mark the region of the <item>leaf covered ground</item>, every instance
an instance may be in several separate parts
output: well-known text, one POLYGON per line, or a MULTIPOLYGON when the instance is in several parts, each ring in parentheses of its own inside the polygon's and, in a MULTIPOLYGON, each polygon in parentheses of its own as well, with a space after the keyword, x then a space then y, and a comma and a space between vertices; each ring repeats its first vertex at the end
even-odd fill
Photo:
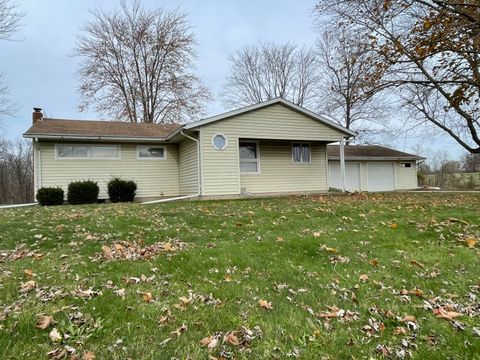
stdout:
POLYGON ((419 359, 440 358, 461 359, 480 358, 480 194, 394 194, 333 195, 228 201, 179 202, 145 206, 140 204, 42 207, 0 210, 0 348, 4 359, 207 359, 286 358, 317 359, 412 358, 419 359))

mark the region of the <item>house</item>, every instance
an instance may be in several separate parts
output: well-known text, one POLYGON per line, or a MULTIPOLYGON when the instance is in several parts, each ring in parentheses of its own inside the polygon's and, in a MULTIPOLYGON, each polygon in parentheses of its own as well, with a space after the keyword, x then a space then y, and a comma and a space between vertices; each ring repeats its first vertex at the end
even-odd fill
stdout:
POLYGON ((60 186, 65 190, 71 181, 91 179, 99 183, 100 191, 99 198, 107 198, 106 185, 111 178, 118 177, 134 180, 138 184, 137 197, 143 199, 184 195, 219 196, 227 195, 324 192, 332 185, 342 188, 342 180, 345 176, 345 188, 365 190, 381 190, 408 189, 416 187, 415 161, 420 157, 389 157, 393 150, 382 148, 370 152, 370 156, 358 156, 348 157, 353 147, 343 145, 345 140, 353 137, 356 133, 308 110, 282 99, 275 99, 184 125, 175 124, 161 125, 136 123, 54 119, 44 118, 40 109, 34 109, 32 126, 23 135, 34 140, 34 176, 35 188, 60 186), (387 182, 376 178, 395 176, 390 188, 386 188, 387 182), (376 154, 389 151, 387 155, 376 160, 376 154), (341 143, 337 148, 326 146, 332 143, 341 143), (403 171, 403 163, 410 164, 407 171, 403 171), (332 164, 328 165, 331 150, 332 164))

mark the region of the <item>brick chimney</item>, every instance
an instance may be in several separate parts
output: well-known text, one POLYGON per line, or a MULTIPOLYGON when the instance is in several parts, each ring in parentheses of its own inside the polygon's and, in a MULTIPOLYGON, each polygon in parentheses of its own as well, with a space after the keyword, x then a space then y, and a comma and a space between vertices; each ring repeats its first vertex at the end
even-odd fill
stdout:
POLYGON ((41 108, 33 108, 32 118, 32 122, 34 125, 34 123, 43 119, 43 115, 42 110, 41 108))

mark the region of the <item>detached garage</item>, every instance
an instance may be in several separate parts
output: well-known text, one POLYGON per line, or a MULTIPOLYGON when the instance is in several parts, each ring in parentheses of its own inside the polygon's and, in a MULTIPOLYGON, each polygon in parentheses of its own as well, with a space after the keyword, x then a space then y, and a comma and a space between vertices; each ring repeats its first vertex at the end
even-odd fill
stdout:
MULTIPOLYGON (((417 161, 426 159, 420 156, 406 153, 380 146, 354 145, 347 145, 344 147, 345 159, 345 188, 349 191, 368 191, 373 192, 383 191, 406 190, 418 188, 416 165, 417 161)), ((329 181, 329 187, 332 188, 342 189, 342 180, 340 162, 340 152, 339 145, 328 145, 329 181)))

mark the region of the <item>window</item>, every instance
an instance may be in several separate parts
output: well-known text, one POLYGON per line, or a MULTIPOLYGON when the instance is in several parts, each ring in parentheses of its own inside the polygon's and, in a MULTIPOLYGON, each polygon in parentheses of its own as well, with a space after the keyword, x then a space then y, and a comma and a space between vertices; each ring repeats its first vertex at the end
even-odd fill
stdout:
POLYGON ((404 168, 411 168, 412 164, 410 163, 401 163, 401 167, 404 168))
POLYGON ((215 134, 212 138, 212 146, 217 150, 224 150, 228 145, 228 141, 225 135, 221 134, 215 134))
POLYGON ((149 145, 138 145, 137 148, 137 157, 138 159, 147 160, 164 160, 165 158, 165 147, 163 146, 149 145))
POLYGON ((292 159, 293 163, 306 164, 312 163, 311 162, 311 155, 310 144, 306 143, 293 143, 292 146, 292 159))
POLYGON ((69 144, 55 144, 56 152, 56 159, 92 159, 111 160, 120 159, 120 146, 116 145, 91 145, 69 144))
POLYGON ((240 169, 240 173, 256 174, 260 173, 259 165, 258 142, 250 141, 242 141, 239 145, 240 169))

